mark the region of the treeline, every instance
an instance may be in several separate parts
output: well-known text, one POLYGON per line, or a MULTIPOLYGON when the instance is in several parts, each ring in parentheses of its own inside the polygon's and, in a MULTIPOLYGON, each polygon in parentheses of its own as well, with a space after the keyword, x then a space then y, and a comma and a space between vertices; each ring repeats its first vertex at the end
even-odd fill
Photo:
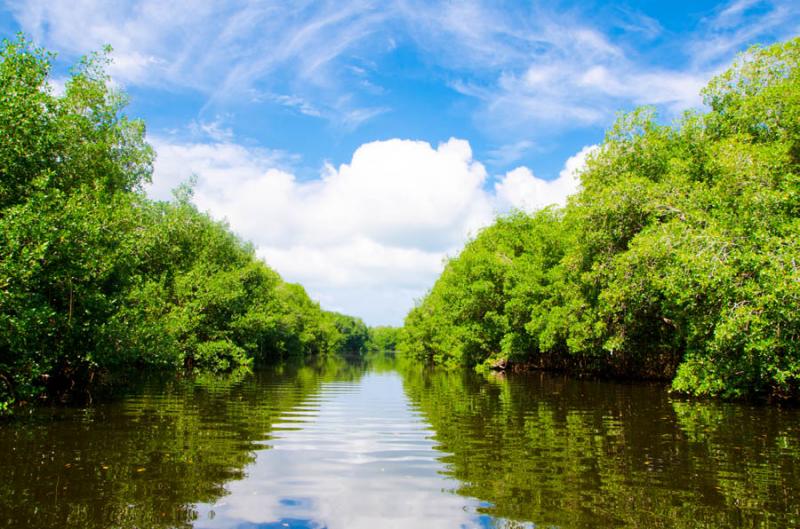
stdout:
POLYGON ((371 353, 378 353, 382 354, 387 353, 391 354, 395 353, 400 329, 396 327, 382 326, 376 326, 369 329, 369 334, 367 344, 367 350, 371 353))
POLYGON ((651 109, 642 109, 620 117, 581 175, 582 187, 563 209, 549 208, 531 215, 512 213, 479 233, 447 267, 426 297, 408 314, 397 350, 410 357, 448 364, 493 365, 515 362, 541 367, 626 376, 672 379, 672 388, 695 395, 797 397, 800 393, 800 82, 800 38, 766 48, 753 48, 703 90, 707 113, 688 112, 672 126, 660 125, 651 109))
POLYGON ((132 367, 166 369, 193 367, 221 372, 283 357, 344 352, 365 353, 368 330, 361 320, 321 310, 300 285, 286 283, 222 223, 214 220, 191 205, 191 187, 180 188, 173 202, 148 201, 141 189, 151 178, 154 153, 145 140, 144 123, 124 116, 125 96, 109 87, 106 71, 107 53, 93 55, 77 65, 62 95, 55 95, 47 79, 52 57, 20 36, 15 42, 4 41, 0 54, 0 343, 0 412, 50 391, 67 395, 99 376, 132 367))

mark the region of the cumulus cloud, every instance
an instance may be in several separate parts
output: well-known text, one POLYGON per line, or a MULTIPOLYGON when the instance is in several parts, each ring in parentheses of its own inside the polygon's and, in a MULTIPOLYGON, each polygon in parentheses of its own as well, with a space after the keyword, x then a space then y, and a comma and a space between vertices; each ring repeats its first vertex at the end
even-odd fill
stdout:
POLYGON ((262 244, 284 246, 300 242, 329 246, 352 241, 359 237, 369 240, 378 240, 396 247, 438 250, 456 245, 465 235, 483 225, 493 212, 482 187, 487 175, 483 165, 473 160, 470 146, 466 141, 451 139, 435 148, 425 142, 394 139, 364 144, 356 150, 350 163, 338 167, 326 166, 320 179, 300 183, 292 173, 275 168, 276 157, 273 153, 249 149, 234 143, 171 144, 162 140, 154 141, 159 155, 153 187, 154 195, 164 197, 164 188, 195 172, 200 178, 196 192, 197 205, 226 217, 244 236, 262 244), (275 229, 262 230, 265 223, 275 229))
POLYGON ((158 155, 152 184, 148 185, 148 195, 157 200, 169 200, 172 196, 171 191, 180 184, 187 181, 194 175, 201 178, 203 188, 209 188, 210 192, 225 195, 233 190, 228 188, 262 177, 264 172, 283 166, 288 156, 282 152, 259 148, 251 148, 229 141, 195 142, 181 142, 163 138, 151 137, 150 142, 154 147, 158 155))
POLYGON ((586 158, 597 150, 598 146, 587 146, 567 160, 557 179, 547 180, 536 177, 528 167, 519 167, 509 172, 499 181, 495 185, 495 193, 500 205, 528 211, 534 211, 553 204, 563 206, 566 202, 566 198, 578 190, 580 183, 580 174, 586 166, 586 158))
POLYGON ((301 282, 328 307, 362 315, 373 321, 398 323, 415 296, 421 296, 440 270, 443 257, 458 250, 466 238, 491 221, 493 214, 492 197, 483 189, 487 175, 483 165, 474 160, 467 141, 452 139, 435 147, 425 142, 398 139, 364 144, 355 151, 350 162, 337 167, 326 166, 320 179, 302 182, 289 171, 277 168, 281 155, 228 142, 182 144, 155 138, 154 145, 158 153, 153 183, 148 190, 151 196, 167 199, 169 190, 195 173, 198 178, 194 199, 200 208, 229 221, 234 230, 257 245, 259 254, 288 279, 301 282), (383 300, 375 310, 371 297, 383 300))
POLYGON ((237 233, 256 244, 258 254, 289 280, 301 282, 327 308, 359 315, 371 323, 399 323, 416 298, 422 296, 440 273, 444 257, 456 254, 470 236, 491 222, 497 212, 515 207, 531 210, 552 203, 561 203, 576 186, 575 170, 581 168, 589 147, 569 159, 559 178, 550 182, 535 177, 528 168, 519 168, 505 175, 493 190, 487 190, 487 171, 474 157, 469 142, 453 138, 434 147, 427 142, 395 139, 368 143, 356 149, 349 163, 325 167, 320 178, 303 182, 281 163, 287 159, 283 153, 251 148, 230 142, 180 143, 156 137, 153 142, 158 154, 153 183, 147 191, 155 198, 168 198, 170 188, 196 174, 195 203, 218 218, 226 218, 237 233))

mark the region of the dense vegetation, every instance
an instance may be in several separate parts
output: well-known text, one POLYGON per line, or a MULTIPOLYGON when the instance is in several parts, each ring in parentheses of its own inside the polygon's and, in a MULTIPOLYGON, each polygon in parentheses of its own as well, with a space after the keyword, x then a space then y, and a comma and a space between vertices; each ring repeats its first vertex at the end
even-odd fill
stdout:
POLYGON ((367 345, 368 352, 382 354, 395 352, 400 329, 395 327, 383 326, 370 327, 367 345))
POLYGON ((452 259, 430 292, 409 314, 397 350, 411 357, 452 364, 485 365, 513 361, 545 367, 673 379, 673 388, 696 395, 796 397, 800 392, 800 75, 800 38, 766 48, 753 48, 704 89, 706 113, 687 113, 672 126, 660 124, 652 110, 641 109, 619 118, 581 176, 582 188, 563 209, 549 209, 530 215, 515 213, 499 219, 470 242, 458 257, 452 259))
POLYGON ((98 376, 135 367, 170 369, 193 367, 223 371, 283 357, 334 352, 365 352, 368 330, 361 320, 321 310, 300 285, 284 283, 275 271, 256 258, 252 247, 238 239, 224 224, 199 211, 190 203, 191 187, 178 189, 173 203, 147 200, 141 188, 151 177, 154 154, 146 142, 144 124, 124 116, 125 96, 110 88, 105 71, 107 53, 89 56, 76 67, 63 95, 55 95, 47 80, 52 57, 23 39, 4 43, 0 52, 0 318, 0 414, 15 402, 30 401, 49 389, 63 394, 73 393, 98 376))

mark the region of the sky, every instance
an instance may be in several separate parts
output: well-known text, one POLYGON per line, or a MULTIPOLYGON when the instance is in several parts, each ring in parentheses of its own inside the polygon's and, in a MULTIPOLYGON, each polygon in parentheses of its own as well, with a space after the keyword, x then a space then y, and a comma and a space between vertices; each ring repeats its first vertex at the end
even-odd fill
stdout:
POLYGON ((667 123, 687 109, 702 109, 701 88, 751 44, 768 44, 800 35, 800 2, 745 0, 727 2, 509 2, 385 0, 195 2, 167 0, 28 0, 0 2, 0 36, 11 38, 20 30, 56 55, 51 82, 57 92, 80 57, 109 44, 113 47, 112 83, 131 96, 126 114, 146 121, 148 139, 158 154, 149 196, 169 200, 173 188, 196 175, 195 203, 255 245, 258 254, 287 280, 301 283, 323 308, 359 316, 370 325, 400 325, 406 312, 429 290, 448 259, 498 215, 515 208, 530 211, 563 201, 579 187, 579 172, 619 113, 652 104, 667 123))

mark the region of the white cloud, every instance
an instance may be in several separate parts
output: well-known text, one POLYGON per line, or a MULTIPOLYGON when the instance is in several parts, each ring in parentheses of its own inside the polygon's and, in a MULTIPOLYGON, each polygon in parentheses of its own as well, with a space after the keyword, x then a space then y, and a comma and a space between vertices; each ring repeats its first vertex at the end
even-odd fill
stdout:
POLYGON ((642 13, 619 6, 615 6, 620 16, 613 23, 613 25, 633 34, 637 34, 646 39, 652 39, 662 34, 664 30, 659 21, 642 13))
POLYGON ((535 147, 535 143, 528 140, 521 140, 510 144, 503 145, 489 152, 489 162, 494 165, 501 166, 506 166, 517 161, 535 147))
POLYGON ((350 163, 326 168, 321 179, 305 182, 298 181, 292 173, 276 168, 282 157, 272 152, 252 149, 228 142, 183 144, 157 138, 153 142, 158 154, 150 196, 168 198, 169 190, 195 173, 198 179, 194 202, 217 217, 225 217, 239 234, 258 245, 260 255, 288 279, 301 282, 328 307, 362 315, 368 320, 398 323, 414 298, 423 294, 439 272, 444 255, 458 251, 466 238, 493 219, 492 197, 483 190, 486 172, 482 164, 474 161, 467 141, 452 139, 435 148, 424 142, 401 140, 367 143, 356 150, 350 163), (383 300, 383 306, 373 310, 372 294, 383 300), (353 298, 348 291, 366 294, 353 298))
POLYGON ((657 105, 671 118, 682 110, 701 106, 700 88, 714 75, 729 64, 735 53, 756 42, 768 43, 796 35, 800 27, 800 4, 786 0, 736 0, 717 9, 716 15, 704 19, 677 43, 673 39, 663 51, 658 43, 642 46, 642 36, 651 39, 663 32, 659 22, 639 12, 617 8, 617 16, 595 18, 577 8, 561 12, 534 4, 498 7, 489 3, 441 4, 407 0, 403 14, 409 21, 409 32, 434 60, 447 68, 464 70, 465 76, 451 76, 451 86, 465 95, 481 100, 483 104, 475 116, 482 130, 505 138, 523 133, 530 138, 580 127, 606 125, 618 110, 636 105, 657 105), (660 57, 655 61, 645 59, 648 53, 658 53, 660 57), (608 31, 603 26, 623 29, 623 33, 608 31))
POLYGON ((647 47, 641 46, 642 36, 651 39, 663 32, 659 22, 635 10, 615 9, 616 15, 595 17, 578 6, 567 11, 532 3, 501 7, 489 2, 425 2, 414 0, 316 2, 302 3, 243 0, 233 3, 185 2, 176 0, 140 0, 129 2, 29 0, 9 6, 22 28, 46 46, 72 54, 84 54, 110 42, 115 48, 112 75, 121 82, 148 86, 187 87, 204 93, 210 106, 238 100, 253 91, 269 94, 272 102, 352 128, 387 111, 392 99, 370 77, 383 57, 399 44, 415 45, 424 62, 443 68, 452 87, 482 102, 475 116, 482 127, 508 144, 519 140, 520 130, 529 138, 540 130, 552 135, 556 130, 608 123, 618 109, 641 104, 660 105, 669 112, 699 105, 698 89, 739 51, 754 41, 769 42, 797 34, 800 7, 789 0, 734 0, 717 8, 677 45, 651 51, 671 60, 646 60, 647 47), (375 102, 376 94, 384 94, 385 100, 375 102))
POLYGON ((148 194, 155 199, 164 200, 170 199, 172 190, 195 174, 201 177, 203 184, 218 193, 235 192, 235 187, 245 182, 257 179, 268 169, 275 171, 275 167, 284 167, 291 157, 279 151, 257 148, 249 148, 232 142, 192 143, 178 142, 163 138, 149 138, 158 155, 155 166, 153 181, 148 187, 148 194))
POLYGON ((691 54, 693 65, 714 64, 719 68, 730 61, 734 54, 756 43, 766 43, 796 37, 800 27, 800 5, 796 2, 776 0, 734 0, 728 4, 720 6, 715 14, 704 21, 705 30, 703 35, 690 41, 688 47, 691 54))
POLYGON ((563 206, 566 202, 566 198, 578 190, 580 183, 580 174, 586 166, 586 158, 597 150, 598 146, 587 146, 567 160, 564 167, 557 178, 549 181, 537 177, 526 167, 519 167, 507 173, 500 181, 495 184, 495 194, 501 207, 510 207, 530 212, 553 204, 563 206))
POLYGON ((375 107, 373 108, 358 108, 344 112, 342 118, 342 124, 346 127, 353 129, 377 116, 385 113, 389 111, 390 107, 375 107))
POLYGON ((256 244, 259 255, 289 280, 302 283, 324 307, 362 316, 367 322, 399 324, 415 299, 423 295, 440 272, 445 255, 456 255, 468 237, 491 222, 496 212, 515 207, 531 210, 552 203, 560 203, 576 188, 574 171, 581 166, 590 147, 571 157, 558 178, 551 183, 534 177, 528 169, 520 168, 506 175, 493 192, 486 190, 487 172, 482 164, 473 159, 471 147, 465 140, 451 139, 435 147, 425 142, 395 139, 364 144, 355 151, 350 162, 337 167, 327 166, 319 180, 299 181, 285 166, 286 154, 250 148, 230 142, 180 143, 157 137, 153 142, 158 154, 153 182, 147 193, 156 198, 169 198, 169 190, 195 173, 198 178, 194 199, 200 209, 209 211, 217 218, 226 218, 237 233, 256 244))
POLYGON ((770 2, 765 2, 761 0, 734 0, 727 5, 722 7, 717 16, 712 19, 711 24, 713 28, 732 28, 741 25, 744 13, 750 9, 759 5, 769 5, 770 2))
POLYGON ((648 104, 661 106, 671 113, 698 106, 701 102, 699 91, 711 75, 707 69, 684 71, 638 65, 621 49, 596 30, 580 26, 572 27, 561 22, 553 22, 541 29, 541 36, 547 44, 545 52, 534 54, 523 62, 524 68, 511 68, 503 71, 494 84, 455 83, 453 88, 485 102, 485 107, 479 114, 480 123, 488 129, 504 131, 529 129, 532 122, 538 125, 536 129, 551 136, 557 131, 582 126, 607 124, 618 109, 627 106, 648 104))
POLYGON ((350 89, 335 61, 344 55, 368 49, 371 37, 379 32, 389 13, 379 5, 359 0, 330 3, 311 3, 261 2, 246 0, 235 2, 188 2, 176 0, 141 0, 125 3, 90 0, 70 1, 30 0, 8 6, 20 25, 40 43, 69 56, 84 55, 110 44, 114 49, 110 75, 121 84, 151 87, 188 88, 204 94, 211 105, 238 100, 254 90, 275 94, 274 101, 311 116, 322 116, 352 127, 378 114, 373 107, 362 109, 358 101, 340 97, 350 89))
POLYGON ((434 250, 455 246, 465 234, 481 225, 491 213, 490 205, 483 195, 482 186, 487 174, 482 165, 472 160, 471 150, 467 142, 453 139, 435 148, 424 142, 393 140, 365 144, 355 151, 351 162, 336 168, 328 166, 320 180, 299 183, 292 174, 274 169, 271 153, 257 153, 252 157, 244 147, 229 143, 187 146, 167 146, 166 160, 180 158, 173 166, 185 175, 194 170, 201 178, 196 194, 198 204, 228 218, 246 237, 262 244, 289 245, 300 241, 327 246, 353 241, 356 236, 382 241, 401 248, 416 247, 434 250), (265 220, 275 229, 261 230, 265 220))
POLYGON ((302 114, 313 117, 322 117, 321 111, 314 107, 314 105, 299 96, 294 95, 276 94, 268 93, 260 94, 256 92, 253 98, 254 102, 266 100, 273 101, 283 106, 294 109, 302 114))
POLYGON ((194 135, 207 137, 217 142, 230 142, 233 138, 234 134, 232 128, 224 126, 222 119, 218 118, 215 120, 210 122, 200 121, 195 121, 190 124, 189 129, 194 135))
POLYGON ((50 77, 47 81, 52 91, 53 95, 60 97, 64 96, 66 92, 66 84, 69 79, 58 77, 60 78, 56 78, 50 77))

